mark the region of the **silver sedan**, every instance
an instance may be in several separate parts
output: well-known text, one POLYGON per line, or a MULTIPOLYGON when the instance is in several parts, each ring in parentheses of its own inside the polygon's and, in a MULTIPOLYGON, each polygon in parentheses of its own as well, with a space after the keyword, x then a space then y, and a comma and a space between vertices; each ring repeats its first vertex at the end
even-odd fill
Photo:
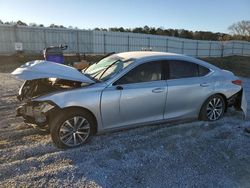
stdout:
POLYGON ((157 52, 125 52, 111 55, 90 66, 84 70, 80 71, 72 67, 51 62, 45 61, 35 61, 29 62, 17 69, 11 73, 18 79, 26 80, 25 81, 19 92, 18 97, 22 104, 17 110, 17 114, 23 117, 25 122, 35 124, 41 127, 46 127, 48 124, 52 139, 56 146, 63 148, 79 146, 87 142, 90 137, 95 134, 116 129, 121 129, 135 126, 182 119, 197 119, 208 121, 214 121, 220 119, 229 107, 233 107, 237 110, 242 110, 245 115, 247 107, 241 80, 231 72, 219 69, 219 68, 201 60, 186 56, 177 54, 157 52))

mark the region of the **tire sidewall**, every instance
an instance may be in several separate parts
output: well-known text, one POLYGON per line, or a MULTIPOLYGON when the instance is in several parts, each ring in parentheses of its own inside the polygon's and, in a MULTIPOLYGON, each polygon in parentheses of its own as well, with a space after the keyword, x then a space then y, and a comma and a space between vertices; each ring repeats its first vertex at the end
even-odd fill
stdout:
POLYGON ((72 109, 66 109, 56 113, 58 113, 59 114, 50 121, 50 132, 52 140, 57 147, 62 148, 72 148, 81 146, 88 142, 91 137, 95 132, 95 131, 94 127, 96 126, 95 123, 95 121, 91 114, 84 110, 72 109), (60 129, 62 125, 65 121, 74 117, 75 116, 81 116, 85 118, 88 122, 90 126, 90 133, 86 140, 81 144, 76 146, 69 146, 63 143, 60 138, 59 133, 60 129))
POLYGON ((201 120, 210 121, 214 121, 218 120, 223 117, 225 110, 226 105, 225 102, 224 98, 219 94, 215 94, 211 96, 203 103, 200 113, 199 118, 201 120), (222 112, 219 118, 215 120, 210 120, 207 116, 207 107, 208 103, 214 98, 220 98, 222 102, 223 108, 222 112))

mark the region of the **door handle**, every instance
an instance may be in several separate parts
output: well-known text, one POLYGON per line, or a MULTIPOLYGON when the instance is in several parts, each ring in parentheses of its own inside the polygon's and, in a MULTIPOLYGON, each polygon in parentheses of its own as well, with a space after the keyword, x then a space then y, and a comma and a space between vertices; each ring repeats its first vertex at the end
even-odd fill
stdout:
POLYGON ((156 88, 151 91, 154 93, 160 93, 164 91, 164 89, 162 88, 156 88))
POLYGON ((208 83, 201 83, 200 86, 203 87, 207 87, 211 85, 208 83))
POLYGON ((118 85, 117 87, 116 85, 116 90, 123 90, 123 87, 118 85))

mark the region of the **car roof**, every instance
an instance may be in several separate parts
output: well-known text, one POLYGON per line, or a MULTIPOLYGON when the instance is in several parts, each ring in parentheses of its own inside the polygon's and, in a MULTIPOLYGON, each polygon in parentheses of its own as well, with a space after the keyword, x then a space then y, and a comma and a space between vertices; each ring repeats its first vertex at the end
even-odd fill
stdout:
POLYGON ((134 51, 130 52, 125 52, 114 54, 114 55, 118 56, 123 59, 137 59, 135 60, 151 58, 156 57, 156 58, 161 57, 170 57, 180 59, 187 61, 190 61, 204 66, 211 69, 218 70, 219 68, 211 64, 199 59, 189 56, 181 54, 171 53, 166 52, 148 51, 134 51))
POLYGON ((173 53, 162 52, 150 51, 133 51, 131 52, 124 52, 116 54, 118 56, 125 59, 139 59, 148 57, 165 56, 178 56, 187 57, 184 55, 173 53))

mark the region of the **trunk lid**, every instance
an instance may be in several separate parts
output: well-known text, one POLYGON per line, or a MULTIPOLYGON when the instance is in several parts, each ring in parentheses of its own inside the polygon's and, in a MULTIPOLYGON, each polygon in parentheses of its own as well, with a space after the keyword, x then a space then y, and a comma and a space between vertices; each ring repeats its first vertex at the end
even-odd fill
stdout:
POLYGON ((31 61, 14 70, 11 74, 15 76, 17 79, 22 80, 31 80, 45 78, 57 78, 67 80, 82 82, 87 83, 95 83, 95 81, 91 79, 74 68, 69 66, 43 60, 37 60, 35 61, 31 61))

